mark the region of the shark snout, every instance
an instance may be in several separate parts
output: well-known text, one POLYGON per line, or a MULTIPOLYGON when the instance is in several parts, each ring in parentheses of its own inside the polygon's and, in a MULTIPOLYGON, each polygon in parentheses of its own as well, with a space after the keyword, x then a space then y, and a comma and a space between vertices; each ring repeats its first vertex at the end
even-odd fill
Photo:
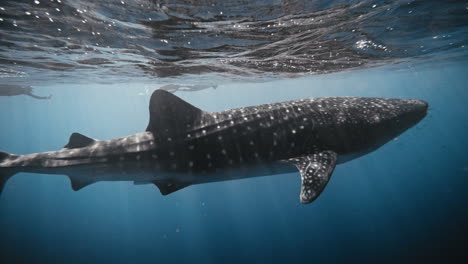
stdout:
POLYGON ((410 99, 406 100, 405 100, 407 104, 409 107, 410 111, 416 114, 422 114, 424 117, 427 113, 428 107, 428 103, 422 100, 410 99))
POLYGON ((420 121, 427 115, 428 107, 428 103, 422 100, 410 99, 402 99, 400 105, 400 110, 399 119, 405 123, 409 126, 413 126, 414 125, 420 121))

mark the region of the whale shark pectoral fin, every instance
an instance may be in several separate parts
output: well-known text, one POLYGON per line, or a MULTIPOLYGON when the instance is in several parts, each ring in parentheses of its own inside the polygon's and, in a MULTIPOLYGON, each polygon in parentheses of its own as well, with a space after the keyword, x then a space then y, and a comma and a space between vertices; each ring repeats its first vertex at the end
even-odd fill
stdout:
POLYGON ((75 132, 71 134, 68 144, 63 147, 65 148, 71 149, 76 148, 80 148, 85 147, 91 145, 96 142, 96 140, 75 132))
POLYGON ((172 180, 159 180, 157 181, 153 181, 153 182, 159 189, 162 195, 167 195, 177 191, 191 185, 190 183, 181 182, 172 180))
POLYGON ((296 158, 289 159, 299 170, 301 174, 301 186, 300 201, 305 204, 314 201, 320 194, 326 186, 336 165, 337 155, 334 151, 324 151, 322 152, 313 154, 296 158))
POLYGON ((164 90, 157 90, 152 93, 149 106, 150 116, 150 120, 146 130, 161 135, 165 135, 185 131, 193 125, 196 121, 201 119, 204 115, 208 115, 210 114, 190 104, 169 92, 164 90))

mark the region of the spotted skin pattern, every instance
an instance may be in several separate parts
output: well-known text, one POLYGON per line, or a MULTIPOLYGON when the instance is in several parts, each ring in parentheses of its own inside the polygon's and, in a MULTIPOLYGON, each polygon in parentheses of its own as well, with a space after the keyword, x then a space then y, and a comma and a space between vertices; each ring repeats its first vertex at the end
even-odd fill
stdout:
POLYGON ((325 187, 328 182, 335 167, 337 159, 337 154, 331 150, 322 152, 301 157, 289 159, 299 170, 301 177, 301 186, 300 201, 303 203, 310 203, 318 197, 325 187))
POLYGON ((301 202, 308 203, 316 199, 327 183, 336 164, 367 153, 381 146, 418 122, 426 115, 427 103, 417 100, 347 97, 338 97, 307 99, 239 108, 218 112, 206 112, 164 90, 156 90, 151 96, 149 109, 150 120, 145 132, 106 141, 98 140, 76 133, 72 134, 68 143, 62 150, 24 155, 16 155, 0 152, 0 191, 8 178, 16 172, 26 172, 69 175, 73 189, 78 190, 97 181, 133 181, 138 184, 153 183, 166 195, 194 184, 284 173, 276 164, 286 161, 298 168, 302 176, 301 202), (223 172, 233 170, 238 172, 227 174, 223 172), (249 169, 260 166, 263 170, 249 169))

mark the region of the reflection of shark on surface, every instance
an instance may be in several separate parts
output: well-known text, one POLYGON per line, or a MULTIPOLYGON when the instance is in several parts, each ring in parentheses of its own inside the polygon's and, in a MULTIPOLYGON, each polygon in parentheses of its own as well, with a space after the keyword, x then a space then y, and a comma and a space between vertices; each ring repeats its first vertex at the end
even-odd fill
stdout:
POLYGON ((166 84, 168 85, 161 86, 159 89, 165 90, 173 93, 177 91, 198 91, 210 88, 216 89, 218 85, 214 84, 197 84, 193 85, 185 84, 166 84))
POLYGON ((337 163, 344 162, 373 151, 420 121, 426 114, 428 105, 424 101, 414 100, 349 97, 316 98, 255 106, 217 112, 207 112, 197 108, 167 91, 155 90, 150 101, 150 120, 146 132, 115 139, 103 141, 93 139, 77 133, 72 134, 67 145, 62 150, 26 155, 17 155, 0 152, 0 184, 2 188, 9 177, 18 172, 24 172, 69 175, 73 190, 78 190, 90 184, 100 181, 132 181, 136 184, 155 184, 164 195, 171 193, 193 184, 221 181, 291 172, 297 167, 302 179, 300 202, 308 203, 316 199, 326 185, 337 163))
POLYGON ((0 96, 12 96, 23 95, 27 95, 36 99, 49 99, 52 97, 51 95, 47 96, 40 96, 33 94, 33 87, 29 86, 18 85, 12 84, 0 84, 0 96))

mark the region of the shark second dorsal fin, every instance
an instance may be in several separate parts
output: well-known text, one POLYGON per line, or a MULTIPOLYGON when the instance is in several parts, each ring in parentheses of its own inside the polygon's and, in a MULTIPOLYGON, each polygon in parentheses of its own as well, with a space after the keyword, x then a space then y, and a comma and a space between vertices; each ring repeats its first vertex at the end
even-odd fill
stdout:
POLYGON ((80 148, 85 147, 91 145, 96 142, 96 140, 75 132, 70 137, 68 144, 63 147, 66 148, 71 149, 76 148, 80 148))
POLYGON ((288 159, 299 169, 301 176, 301 188, 300 199, 301 203, 309 203, 315 200, 323 190, 327 184, 336 165, 337 157, 337 153, 330 151, 324 151, 322 152, 313 154, 296 158, 288 159))
POLYGON ((150 115, 150 120, 146 131, 154 132, 156 134, 162 135, 172 134, 184 131, 201 118, 207 113, 202 110, 190 104, 178 97, 164 90, 157 90, 153 92, 150 101, 149 109, 150 115))

